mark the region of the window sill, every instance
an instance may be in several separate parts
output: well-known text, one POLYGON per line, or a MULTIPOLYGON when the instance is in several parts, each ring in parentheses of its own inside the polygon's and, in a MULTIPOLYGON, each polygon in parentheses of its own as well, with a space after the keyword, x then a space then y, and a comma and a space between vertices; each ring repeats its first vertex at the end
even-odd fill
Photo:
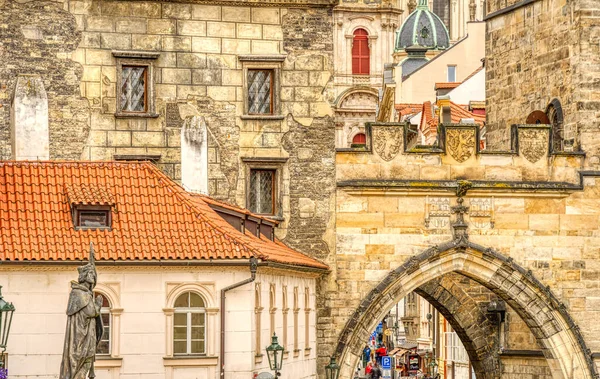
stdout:
POLYGON ((311 352, 311 348, 305 348, 304 351, 304 356, 309 356, 311 352))
POLYGON ((295 349, 293 352, 293 357, 296 358, 299 356, 301 350, 299 349, 295 349))
POLYGON ((117 368, 122 366, 122 358, 120 357, 103 356, 99 356, 97 355, 95 359, 95 367, 98 368, 117 368))
POLYGON ((183 356, 163 357, 163 365, 166 367, 179 367, 202 366, 218 366, 218 358, 210 356, 195 356, 191 355, 189 356, 183 356))
POLYGON ((286 117, 283 115, 242 115, 239 117, 243 120, 282 120, 286 117))
POLYGON ((158 118, 160 115, 156 113, 149 112, 143 113, 134 113, 116 112, 115 114, 115 118, 158 118))

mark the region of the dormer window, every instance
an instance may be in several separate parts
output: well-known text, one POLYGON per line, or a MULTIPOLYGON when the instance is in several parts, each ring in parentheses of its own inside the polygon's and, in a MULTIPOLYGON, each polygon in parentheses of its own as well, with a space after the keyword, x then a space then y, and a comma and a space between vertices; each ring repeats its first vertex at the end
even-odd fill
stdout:
POLYGON ((94 229, 99 228, 111 228, 111 212, 109 207, 99 207, 79 206, 75 206, 75 215, 74 219, 75 227, 80 228, 94 229))
POLYGON ((112 226, 112 213, 115 203, 115 199, 108 186, 93 184, 70 184, 65 186, 67 196, 70 204, 73 223, 76 229, 110 229, 112 226))

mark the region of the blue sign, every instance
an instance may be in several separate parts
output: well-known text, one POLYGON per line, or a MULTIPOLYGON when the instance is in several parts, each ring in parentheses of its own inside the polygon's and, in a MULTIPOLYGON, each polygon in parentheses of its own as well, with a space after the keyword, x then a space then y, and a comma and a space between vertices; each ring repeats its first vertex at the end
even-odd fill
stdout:
POLYGON ((382 355, 381 360, 382 369, 391 369, 391 357, 389 356, 383 356, 382 355))

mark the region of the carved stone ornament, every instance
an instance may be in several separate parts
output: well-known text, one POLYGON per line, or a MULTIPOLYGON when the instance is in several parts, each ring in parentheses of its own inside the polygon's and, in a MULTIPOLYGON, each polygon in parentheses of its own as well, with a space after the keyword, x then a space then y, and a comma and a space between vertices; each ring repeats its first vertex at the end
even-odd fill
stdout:
POLYGON ((447 149, 450 154, 457 162, 462 163, 471 157, 475 152, 475 130, 469 129, 451 129, 446 131, 446 137, 447 149))
POLYGON ((372 127, 372 136, 374 149, 381 158, 386 161, 391 161, 401 150, 403 143, 402 127, 396 126, 387 126, 389 125, 382 126, 378 125, 372 127))
POLYGON ((426 208, 425 227, 432 229, 445 229, 449 225, 451 213, 450 198, 436 197, 430 197, 428 196, 426 200, 426 208))
POLYGON ((531 129, 527 130, 521 130, 519 133, 519 153, 525 157, 530 163, 535 163, 541 159, 547 152, 548 147, 546 130, 542 129, 531 129))

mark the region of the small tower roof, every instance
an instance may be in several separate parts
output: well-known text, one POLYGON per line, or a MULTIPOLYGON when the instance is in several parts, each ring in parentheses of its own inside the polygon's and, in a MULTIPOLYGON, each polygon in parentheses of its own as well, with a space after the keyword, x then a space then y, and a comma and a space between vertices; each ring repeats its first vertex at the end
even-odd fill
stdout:
POLYGON ((444 24, 439 17, 428 9, 427 0, 418 0, 417 8, 409 15, 401 27, 396 33, 395 50, 399 51, 411 46, 422 46, 428 49, 446 49, 450 46, 449 34, 444 24))

